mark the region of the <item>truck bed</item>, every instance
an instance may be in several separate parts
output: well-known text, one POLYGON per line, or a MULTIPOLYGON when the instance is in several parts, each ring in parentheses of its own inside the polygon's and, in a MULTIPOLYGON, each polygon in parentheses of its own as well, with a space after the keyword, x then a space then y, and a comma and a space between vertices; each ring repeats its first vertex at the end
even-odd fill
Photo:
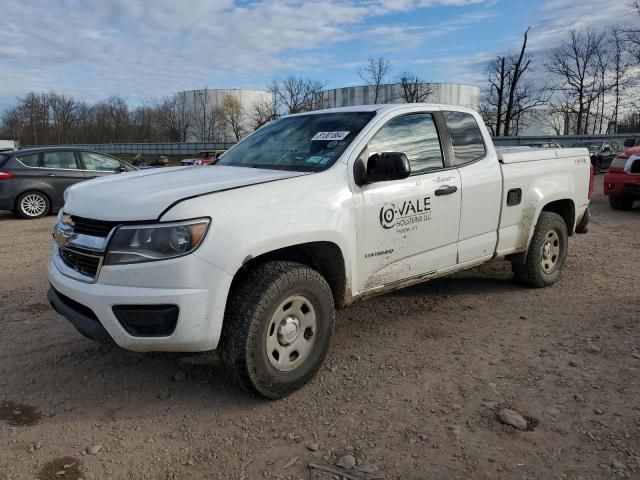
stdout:
POLYGON ((525 147, 496 147, 499 161, 504 164, 549 160, 566 158, 583 157, 589 157, 588 150, 583 148, 572 148, 544 149, 525 147))
MULTIPOLYGON (((498 244, 495 252, 500 256, 526 251, 537 218, 544 203, 549 203, 554 201, 565 202, 564 207, 573 210, 571 218, 580 220, 587 206, 591 164, 588 150, 580 148, 554 149, 534 149, 526 147, 506 148, 496 149, 503 177, 503 199, 499 225, 498 244), (507 203, 509 192, 521 193, 519 202, 507 203), (566 206, 567 199, 577 199, 570 207, 566 206)), ((571 235, 575 225, 571 224, 566 226, 571 235)))

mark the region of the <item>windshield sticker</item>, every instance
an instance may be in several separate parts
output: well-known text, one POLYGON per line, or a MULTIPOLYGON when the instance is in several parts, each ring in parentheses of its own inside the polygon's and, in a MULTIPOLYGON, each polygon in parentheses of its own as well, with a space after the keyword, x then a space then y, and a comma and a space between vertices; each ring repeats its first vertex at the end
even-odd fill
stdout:
POLYGON ((318 132, 312 137, 311 141, 338 141, 342 140, 348 136, 350 132, 348 131, 335 131, 333 132, 318 132))
POLYGON ((323 157, 321 156, 310 156, 306 161, 306 163, 310 163, 317 164, 322 162, 323 161, 323 157))

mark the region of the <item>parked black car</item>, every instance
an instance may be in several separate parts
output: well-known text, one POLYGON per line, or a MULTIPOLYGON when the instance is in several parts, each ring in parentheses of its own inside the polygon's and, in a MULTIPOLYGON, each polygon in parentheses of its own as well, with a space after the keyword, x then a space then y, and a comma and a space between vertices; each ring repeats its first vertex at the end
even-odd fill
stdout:
POLYGON ((123 161, 109 155, 84 149, 64 147, 47 147, 45 148, 32 148, 0 153, 0 210, 10 210, 27 219, 35 219, 58 211, 64 204, 63 193, 66 188, 81 181, 112 174, 137 170, 136 168, 123 161))
POLYGON ((591 162, 597 174, 604 170, 608 169, 613 159, 622 152, 622 148, 616 141, 589 140, 577 142, 572 146, 575 148, 587 148, 590 154, 591 162))
POLYGON ((640 140, 637 138, 626 138, 623 143, 623 147, 624 151, 629 150, 627 149, 632 148, 640 144, 640 140))

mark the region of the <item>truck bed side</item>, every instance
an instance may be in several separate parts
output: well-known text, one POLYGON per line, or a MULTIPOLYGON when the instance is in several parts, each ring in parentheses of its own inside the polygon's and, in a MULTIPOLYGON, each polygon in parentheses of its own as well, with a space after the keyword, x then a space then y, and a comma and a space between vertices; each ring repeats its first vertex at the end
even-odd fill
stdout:
MULTIPOLYGON (((568 230, 571 235, 577 221, 581 218, 588 205, 588 196, 590 173, 590 161, 587 149, 549 149, 530 151, 524 151, 516 149, 499 149, 498 153, 503 179, 503 198, 496 254, 500 256, 522 252, 527 249, 540 213, 544 209, 554 209, 553 202, 557 202, 554 207, 567 207, 568 215, 568 230), (508 205, 508 192, 521 189, 521 201, 514 205, 508 205)), ((512 195, 517 198, 517 192, 512 195)))

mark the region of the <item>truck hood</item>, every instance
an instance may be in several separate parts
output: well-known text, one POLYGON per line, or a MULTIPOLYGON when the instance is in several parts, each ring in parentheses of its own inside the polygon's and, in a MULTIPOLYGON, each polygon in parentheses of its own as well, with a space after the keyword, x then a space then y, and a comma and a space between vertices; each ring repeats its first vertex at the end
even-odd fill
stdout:
POLYGON ((187 198, 289 178, 308 174, 308 172, 297 172, 225 166, 209 166, 207 167, 172 167, 117 174, 76 184, 68 189, 64 209, 65 213, 86 218, 109 221, 133 221, 158 219, 163 212, 174 203, 187 198))

